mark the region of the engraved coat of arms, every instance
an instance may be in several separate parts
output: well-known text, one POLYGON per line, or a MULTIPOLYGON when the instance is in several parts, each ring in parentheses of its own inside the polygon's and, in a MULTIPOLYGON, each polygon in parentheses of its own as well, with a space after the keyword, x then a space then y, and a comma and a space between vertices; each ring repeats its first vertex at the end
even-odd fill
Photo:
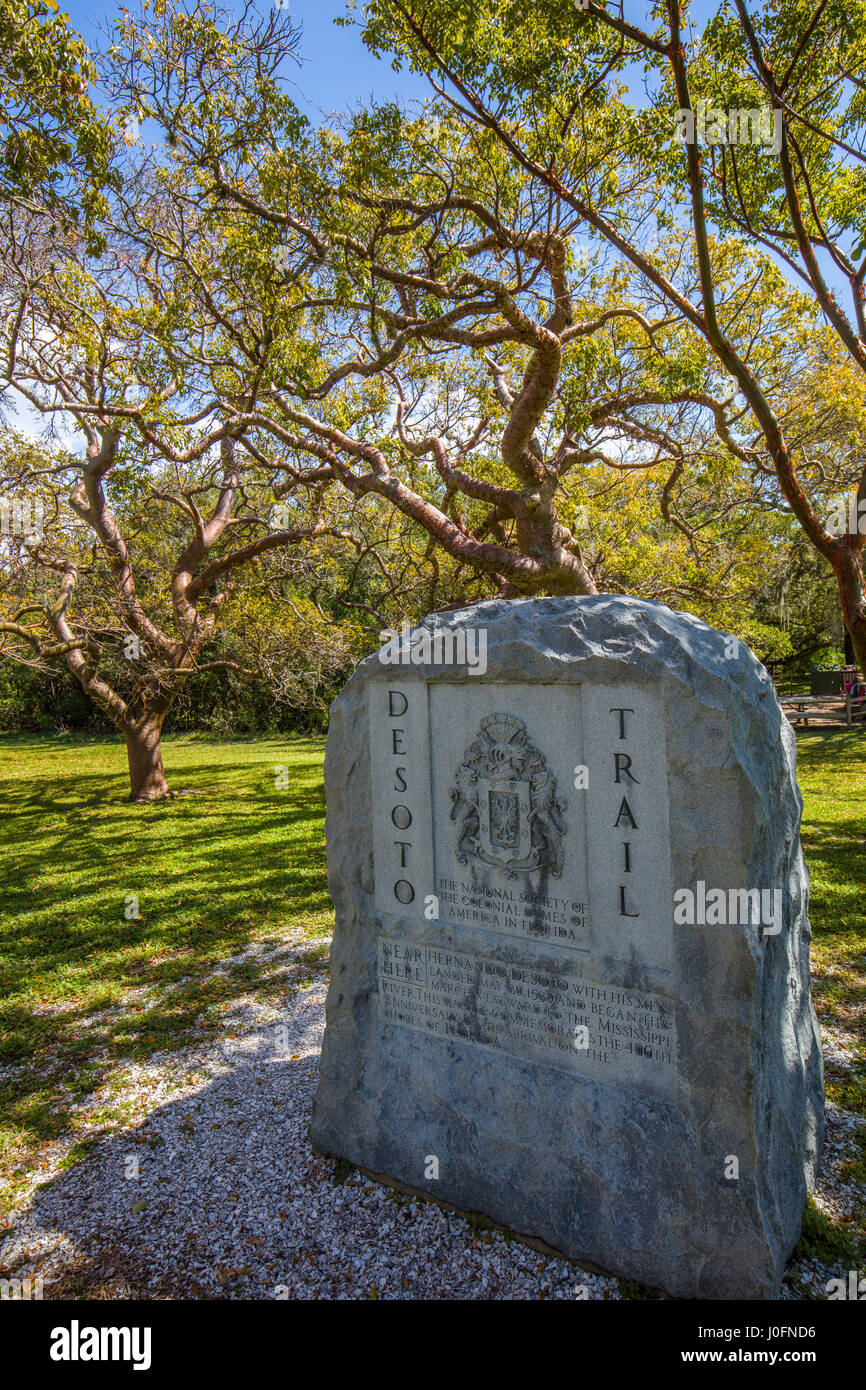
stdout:
POLYGON ((562 838, 567 828, 562 817, 568 802, 556 799, 556 781, 540 751, 530 743, 524 721, 508 713, 494 713, 484 718, 455 775, 456 786, 449 788, 452 802, 451 819, 457 822, 458 832, 457 860, 464 865, 469 857, 506 870, 509 877, 541 867, 549 867, 554 878, 560 876, 563 864, 562 838))

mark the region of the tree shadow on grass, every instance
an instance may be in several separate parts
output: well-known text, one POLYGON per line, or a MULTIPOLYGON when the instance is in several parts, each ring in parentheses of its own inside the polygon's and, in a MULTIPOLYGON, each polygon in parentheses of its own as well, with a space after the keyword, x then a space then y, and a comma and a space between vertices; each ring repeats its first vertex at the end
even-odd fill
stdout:
POLYGON ((828 1097, 849 1111, 866 1116, 866 874, 866 781, 864 727, 850 730, 811 730, 798 741, 798 770, 806 805, 801 839, 810 875, 810 917, 813 934, 812 947, 813 997, 821 1025, 842 1036, 855 1055, 848 1059, 834 1047, 828 1055, 825 1072, 828 1097))
POLYGON ((180 1047, 217 1029, 224 1009, 244 993, 270 997, 286 987, 286 976, 310 971, 283 951, 286 940, 320 936, 330 930, 331 910, 326 888, 321 747, 309 742, 297 750, 290 789, 279 794, 258 749, 235 745, 231 760, 200 762, 184 780, 198 782, 199 796, 145 807, 128 803, 87 805, 120 778, 100 771, 66 771, 53 782, 0 782, 0 822, 6 826, 0 894, 0 1105, 5 1115, 7 1153, 58 1136, 70 1125, 73 1106, 129 1060, 140 1060, 156 1050, 180 1047))

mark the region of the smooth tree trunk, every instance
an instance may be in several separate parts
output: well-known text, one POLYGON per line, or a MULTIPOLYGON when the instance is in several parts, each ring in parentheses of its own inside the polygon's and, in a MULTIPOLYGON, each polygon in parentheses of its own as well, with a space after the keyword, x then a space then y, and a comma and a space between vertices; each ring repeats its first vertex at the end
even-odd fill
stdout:
POLYGON ((862 617, 852 620, 853 634, 852 645, 854 649, 855 663, 859 668, 861 679, 866 679, 866 618, 862 617))
POLYGON ((163 765, 161 750, 161 735, 164 713, 158 714, 148 713, 134 720, 128 721, 123 729, 127 750, 132 801, 148 801, 168 795, 168 785, 163 765))
POLYGON ((866 680, 866 596, 864 592, 862 562, 863 550, 843 548, 834 555, 834 569, 836 574, 844 623, 862 676, 866 680))

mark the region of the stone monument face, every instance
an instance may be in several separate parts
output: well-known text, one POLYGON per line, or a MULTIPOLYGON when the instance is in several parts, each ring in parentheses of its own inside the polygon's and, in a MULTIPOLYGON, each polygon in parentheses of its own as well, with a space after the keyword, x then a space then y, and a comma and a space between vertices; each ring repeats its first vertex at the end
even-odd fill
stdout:
POLYGON ((568 1256, 688 1298, 772 1297, 798 1235, 807 1187, 820 1155, 824 1103, 820 1049, 809 993, 807 883, 800 850, 794 739, 766 672, 742 644, 661 605, 619 598, 499 601, 426 621, 423 642, 363 662, 333 707, 325 765, 329 886, 336 912, 325 1040, 311 1135, 315 1147, 545 1242, 568 1256), (484 635, 486 669, 449 662, 469 627, 484 635))

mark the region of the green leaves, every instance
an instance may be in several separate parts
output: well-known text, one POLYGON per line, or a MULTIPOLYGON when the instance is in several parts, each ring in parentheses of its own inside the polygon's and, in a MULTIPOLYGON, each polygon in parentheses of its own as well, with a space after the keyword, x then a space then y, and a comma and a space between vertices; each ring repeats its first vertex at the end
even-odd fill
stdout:
POLYGON ((80 215, 97 243, 93 230, 99 188, 114 178, 110 166, 113 137, 108 123, 93 104, 88 89, 96 74, 87 49, 54 0, 39 0, 33 5, 20 0, 7 0, 0 12, 0 193, 7 198, 38 198, 76 220, 80 215))

